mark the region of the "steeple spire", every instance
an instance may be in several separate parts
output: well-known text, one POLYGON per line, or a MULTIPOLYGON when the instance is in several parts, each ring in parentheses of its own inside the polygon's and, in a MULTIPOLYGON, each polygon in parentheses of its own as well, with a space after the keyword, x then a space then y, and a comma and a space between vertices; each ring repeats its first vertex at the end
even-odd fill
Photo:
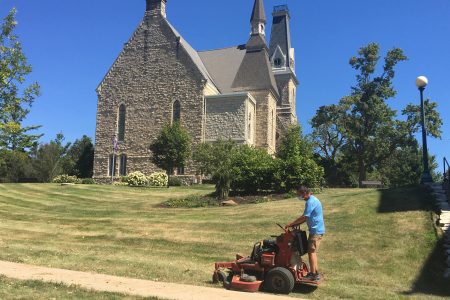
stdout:
POLYGON ((253 8, 251 19, 252 35, 262 34, 264 37, 265 33, 266 16, 264 7, 263 0, 255 0, 255 2, 253 8))

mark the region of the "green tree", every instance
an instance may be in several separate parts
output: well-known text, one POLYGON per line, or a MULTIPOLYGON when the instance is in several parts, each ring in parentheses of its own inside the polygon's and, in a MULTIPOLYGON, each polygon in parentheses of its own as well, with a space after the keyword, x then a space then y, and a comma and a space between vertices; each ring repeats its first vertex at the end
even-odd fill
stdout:
POLYGON ((310 135, 315 156, 315 160, 324 168, 325 181, 327 186, 348 186, 352 185, 351 178, 351 169, 345 164, 345 157, 343 152, 343 148, 346 143, 344 128, 345 112, 347 111, 343 105, 330 105, 320 107, 311 121, 310 121, 313 131, 310 135))
POLYGON ((81 139, 77 139, 70 147, 67 152, 62 163, 63 173, 80 178, 91 178, 93 175, 94 147, 91 138, 85 135, 81 139))
POLYGON ((22 126, 23 120, 26 118, 35 99, 40 93, 40 88, 38 84, 34 83, 27 87, 23 87, 27 75, 31 73, 32 69, 23 53, 21 44, 18 38, 13 32, 17 24, 15 18, 16 10, 12 9, 9 14, 5 17, 0 29, 0 149, 8 149, 14 151, 25 151, 37 145, 37 141, 42 135, 29 134, 41 126, 22 126))
POLYGON ((211 175, 213 180, 215 183, 216 194, 219 200, 227 200, 230 191, 232 180, 238 175, 240 170, 234 165, 236 153, 238 148, 235 142, 231 141, 220 141, 210 144, 205 143, 198 146, 198 150, 193 154, 193 159, 199 169, 201 168, 205 175, 211 175))
POLYGON ((389 51, 384 59, 384 64, 381 74, 377 76, 374 75, 380 58, 379 53, 379 44, 372 43, 360 49, 357 56, 350 59, 350 65, 360 73, 356 76, 356 85, 352 87, 352 96, 344 98, 341 102, 347 108, 345 120, 345 133, 348 149, 356 159, 358 166, 359 185, 366 179, 368 170, 380 161, 379 155, 386 154, 376 151, 380 149, 378 146, 386 140, 382 133, 388 128, 393 126, 394 118, 396 112, 389 107, 386 101, 397 94, 392 84, 395 74, 394 69, 398 63, 407 59, 400 48, 395 48, 389 51))
POLYGON ((65 173, 63 167, 66 154, 70 146, 70 143, 63 145, 64 138, 63 134, 59 133, 56 138, 48 143, 40 145, 37 150, 34 157, 33 162, 33 166, 35 171, 36 177, 40 182, 49 182, 55 177, 64 173, 65 173))
POLYGON ((167 172, 168 176, 173 173, 174 168, 179 167, 183 167, 191 155, 191 139, 187 131, 181 126, 179 122, 174 122, 173 124, 164 126, 160 134, 150 146, 150 150, 153 152, 152 162, 159 167, 167 172))
POLYGON ((0 149, 0 182, 15 183, 24 178, 29 178, 33 177, 33 169, 31 165, 31 160, 27 153, 20 151, 13 151, 4 149, 0 149))
MULTIPOLYGON (((429 98, 424 101, 425 119, 425 126, 427 130, 427 135, 436 138, 441 138, 442 131, 441 130, 443 123, 439 113, 437 109, 438 105, 436 102, 432 102, 429 98)), ((409 131, 413 134, 421 131, 421 110, 420 105, 409 104, 403 111, 402 109, 402 114, 407 117, 407 124, 409 128, 409 131)))
POLYGON ((253 148, 247 145, 242 145, 237 148, 233 159, 233 167, 240 171, 234 176, 230 186, 234 191, 238 191, 253 195, 260 191, 272 191, 275 179, 274 177, 276 162, 275 160, 266 150, 253 148))
POLYGON ((274 177, 280 181, 276 185, 279 190, 289 191, 296 188, 299 185, 305 185, 312 188, 317 188, 322 186, 322 184, 324 173, 323 168, 317 165, 313 158, 312 146, 302 134, 301 126, 295 125, 289 128, 286 134, 282 138, 277 155, 278 174, 274 177))
POLYGON ((377 68, 380 58, 378 44, 372 43, 359 50, 358 55, 350 59, 350 66, 359 72, 356 76, 356 83, 352 88, 351 95, 342 98, 337 105, 320 108, 312 121, 314 130, 313 135, 317 152, 332 168, 336 168, 341 162, 350 162, 342 166, 356 165, 356 169, 359 185, 367 178, 367 174, 377 168, 396 148, 409 142, 409 135, 405 136, 406 124, 395 119, 396 112, 385 102, 397 94, 392 84, 395 75, 395 68, 397 64, 407 59, 402 50, 398 48, 387 51, 381 73, 376 75, 377 68), (330 159, 334 163, 329 163, 330 159))

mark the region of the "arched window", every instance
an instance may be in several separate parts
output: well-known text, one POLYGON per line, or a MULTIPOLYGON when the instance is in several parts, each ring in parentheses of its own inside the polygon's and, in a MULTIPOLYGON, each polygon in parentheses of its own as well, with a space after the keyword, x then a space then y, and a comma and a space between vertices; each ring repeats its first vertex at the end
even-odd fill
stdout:
POLYGON ((117 159, 117 155, 112 155, 112 153, 109 157, 108 170, 108 176, 115 176, 116 174, 117 159))
POLYGON ((272 110, 271 113, 271 141, 274 142, 275 140, 276 126, 276 122, 275 124, 276 120, 274 114, 274 110, 272 110))
POLYGON ((118 141, 124 141, 125 139, 125 131, 126 113, 126 108, 124 104, 121 104, 119 108, 118 128, 118 141))
POLYGON ((127 156, 124 154, 123 153, 120 157, 120 164, 119 175, 121 176, 125 176, 127 173, 127 156))
POLYGON ((181 113, 181 106, 180 101, 176 100, 173 104, 173 108, 172 112, 173 112, 172 118, 172 122, 178 122, 180 121, 181 113))
POLYGON ((248 121, 248 136, 251 141, 252 137, 252 133, 251 131, 252 127, 251 129, 252 117, 251 112, 249 112, 248 121))

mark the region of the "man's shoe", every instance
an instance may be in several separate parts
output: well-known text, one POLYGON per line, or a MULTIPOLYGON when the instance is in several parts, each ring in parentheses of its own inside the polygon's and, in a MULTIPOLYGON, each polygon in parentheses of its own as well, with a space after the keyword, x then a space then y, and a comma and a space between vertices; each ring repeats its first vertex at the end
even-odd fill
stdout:
POLYGON ((314 281, 316 276, 317 275, 311 272, 309 272, 304 278, 308 280, 314 281))
POLYGON ((316 281, 320 281, 321 279, 321 277, 319 273, 315 273, 317 274, 314 274, 314 279, 312 280, 316 281))

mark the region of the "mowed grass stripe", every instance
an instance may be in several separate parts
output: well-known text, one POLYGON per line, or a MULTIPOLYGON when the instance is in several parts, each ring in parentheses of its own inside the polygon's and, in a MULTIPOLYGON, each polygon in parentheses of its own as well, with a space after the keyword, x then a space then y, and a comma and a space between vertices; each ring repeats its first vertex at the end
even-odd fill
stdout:
MULTIPOLYGON (((283 225, 297 217, 303 210, 304 202, 292 199, 235 207, 221 207, 190 209, 167 209, 159 207, 160 203, 172 198, 211 193, 212 186, 205 187, 162 189, 138 189, 108 186, 77 186, 37 185, 0 185, 0 196, 11 194, 15 196, 0 200, 0 259, 22 262, 39 265, 147 279, 203 285, 208 285, 214 262, 232 260, 235 253, 250 254, 254 243, 282 232, 275 223, 283 225), (14 206, 17 196, 21 206, 14 206), (49 208, 44 205, 53 202, 54 206, 49 208), (26 208, 27 202, 22 199, 31 198, 26 208)), ((383 299, 392 298, 399 299, 408 297, 403 293, 411 290, 436 242, 432 229, 429 212, 417 208, 426 195, 418 188, 407 188, 398 190, 386 191, 355 189, 330 189, 319 195, 323 203, 327 232, 319 254, 321 270, 326 276, 325 284, 313 293, 293 293, 292 297, 311 298, 383 299), (394 207, 417 202, 413 209, 379 213, 379 206, 387 201, 394 207)), ((428 295, 420 294, 421 298, 434 298, 428 295)))

